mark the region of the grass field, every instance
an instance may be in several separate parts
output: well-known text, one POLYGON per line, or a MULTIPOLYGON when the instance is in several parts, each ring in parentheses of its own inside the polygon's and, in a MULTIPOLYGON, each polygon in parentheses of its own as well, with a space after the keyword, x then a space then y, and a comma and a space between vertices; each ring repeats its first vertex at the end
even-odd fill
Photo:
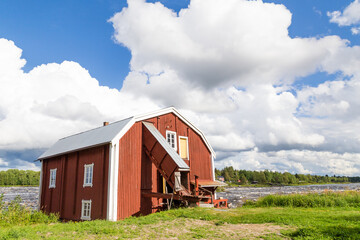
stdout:
MULTIPOLYGON (((261 200, 256 204, 249 204, 242 208, 223 210, 196 208, 178 209, 166 211, 137 218, 133 217, 117 222, 98 221, 60 223, 52 216, 35 217, 35 221, 18 221, 10 223, 0 219, 0 239, 39 239, 43 238, 50 239, 121 239, 126 238, 149 239, 360 239, 360 214, 358 205, 350 205, 356 203, 360 194, 356 192, 347 192, 345 193, 325 193, 321 195, 307 195, 303 196, 308 204, 298 207, 294 205, 289 206, 286 202, 292 202, 288 199, 299 199, 302 195, 288 195, 287 201, 278 200, 285 196, 275 196, 272 202, 284 202, 284 206, 274 206, 264 207, 262 202, 265 198, 261 200), (330 194, 335 201, 348 202, 344 205, 338 206, 326 206, 310 204, 312 200, 319 203, 318 197, 328 199, 330 194)), ((36 213, 25 213, 30 215, 36 213)), ((327 205, 326 201, 322 201, 327 205)))

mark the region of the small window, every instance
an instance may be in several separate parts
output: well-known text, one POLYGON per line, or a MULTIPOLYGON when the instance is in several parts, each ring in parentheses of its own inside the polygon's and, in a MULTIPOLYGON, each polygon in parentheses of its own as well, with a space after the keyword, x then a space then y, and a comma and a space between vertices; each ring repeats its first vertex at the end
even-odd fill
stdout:
POLYGON ((49 184, 49 188, 55 188, 56 180, 56 175, 57 169, 50 169, 50 177, 49 184))
POLYGON ((176 152, 177 149, 176 136, 176 132, 170 131, 166 131, 166 139, 167 141, 170 145, 176 152))
POLYGON ((91 164, 85 164, 84 167, 84 182, 83 187, 87 187, 88 186, 92 187, 93 185, 93 168, 94 164, 93 163, 91 164))
POLYGON ((179 139, 179 154, 181 158, 185 159, 189 159, 188 146, 188 138, 183 136, 180 136, 179 139))
POLYGON ((83 220, 91 220, 91 205, 92 201, 90 200, 82 200, 81 218, 83 220))

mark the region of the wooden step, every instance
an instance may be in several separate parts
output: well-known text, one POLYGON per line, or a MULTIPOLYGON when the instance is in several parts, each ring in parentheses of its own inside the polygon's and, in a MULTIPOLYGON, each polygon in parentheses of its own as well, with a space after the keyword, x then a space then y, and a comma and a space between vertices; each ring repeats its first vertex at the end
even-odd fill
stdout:
POLYGON ((214 204, 208 203, 201 203, 200 202, 199 207, 208 208, 214 208, 214 204))

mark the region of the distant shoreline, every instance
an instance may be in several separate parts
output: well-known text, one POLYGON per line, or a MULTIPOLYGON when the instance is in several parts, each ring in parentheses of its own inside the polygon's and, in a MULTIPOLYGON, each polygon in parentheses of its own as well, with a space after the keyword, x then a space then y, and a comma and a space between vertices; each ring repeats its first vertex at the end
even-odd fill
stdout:
POLYGON ((230 184, 225 182, 229 186, 225 186, 222 188, 230 188, 234 187, 245 188, 250 188, 255 187, 253 188, 260 187, 269 187, 269 188, 273 187, 277 187, 294 186, 308 186, 315 185, 313 186, 320 185, 335 185, 354 184, 359 184, 360 182, 350 182, 332 183, 307 183, 289 184, 249 184, 243 185, 231 183, 230 184))
POLYGON ((321 193, 325 191, 331 191, 335 192, 337 191, 356 190, 360 189, 360 183, 350 183, 346 184, 340 183, 335 183, 333 184, 316 184, 306 185, 284 186, 265 186, 259 187, 251 186, 243 187, 229 186, 216 193, 217 197, 221 197, 228 200, 234 207, 241 206, 245 201, 250 200, 256 200, 261 197, 269 195, 281 195, 309 193, 321 193))

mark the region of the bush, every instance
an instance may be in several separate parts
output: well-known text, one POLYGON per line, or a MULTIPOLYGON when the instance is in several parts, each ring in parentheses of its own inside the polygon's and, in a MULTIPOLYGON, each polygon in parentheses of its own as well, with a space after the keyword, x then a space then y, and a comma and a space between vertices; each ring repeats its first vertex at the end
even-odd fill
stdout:
POLYGON ((48 215, 40 211, 36 211, 21 205, 21 198, 18 196, 15 197, 15 199, 8 203, 3 202, 3 194, 0 197, 0 226, 19 225, 25 225, 37 223, 44 223, 57 222, 59 218, 57 215, 53 214, 48 215))
POLYGON ((355 191, 333 192, 328 191, 320 194, 315 193, 301 194, 279 195, 269 195, 259 199, 256 203, 244 203, 245 206, 269 207, 301 207, 305 208, 326 207, 360 207, 360 193, 355 191))

